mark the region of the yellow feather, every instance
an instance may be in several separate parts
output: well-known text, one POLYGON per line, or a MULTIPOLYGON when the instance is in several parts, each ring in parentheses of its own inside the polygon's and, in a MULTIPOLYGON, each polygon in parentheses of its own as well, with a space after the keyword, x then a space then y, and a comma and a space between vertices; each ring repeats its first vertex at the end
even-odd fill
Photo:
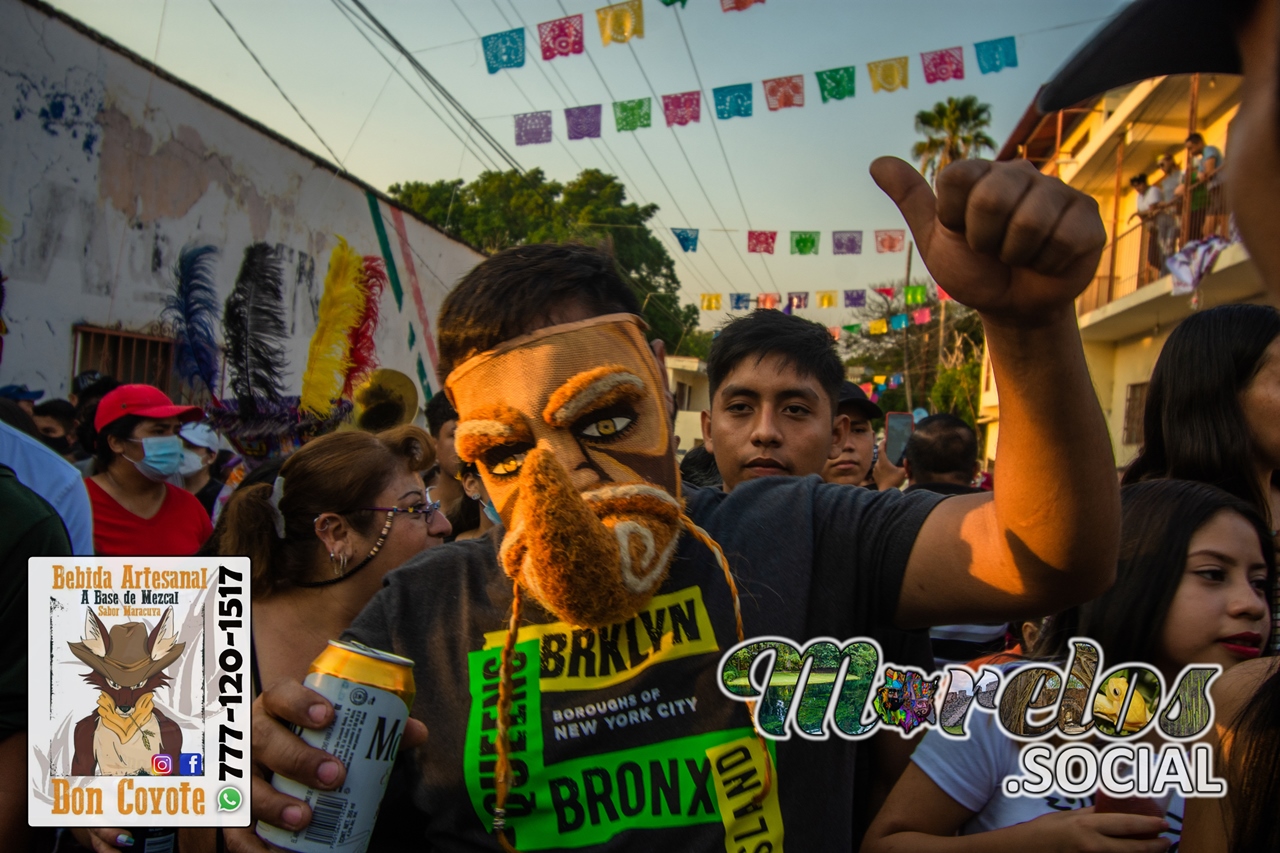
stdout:
POLYGON ((350 368, 350 334, 360 321, 367 294, 363 274, 363 258, 351 248, 341 236, 332 252, 319 307, 317 327, 311 339, 307 364, 303 377, 300 408, 321 417, 327 417, 331 412, 343 389, 346 375, 350 368))

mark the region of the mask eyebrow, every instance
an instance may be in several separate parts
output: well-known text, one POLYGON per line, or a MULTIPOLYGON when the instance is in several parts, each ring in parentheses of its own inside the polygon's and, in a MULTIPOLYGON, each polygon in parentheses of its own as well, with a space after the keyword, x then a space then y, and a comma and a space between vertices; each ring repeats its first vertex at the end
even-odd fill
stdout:
POLYGON ((577 374, 571 377, 552 394, 543 412, 543 419, 550 426, 564 428, 575 422, 584 412, 626 400, 641 401, 647 394, 644 381, 629 370, 619 365, 607 365, 577 374))
POLYGON ((460 459, 466 462, 475 462, 492 448, 507 445, 525 443, 532 445, 535 441, 532 432, 519 411, 507 405, 497 404, 479 408, 469 413, 465 420, 460 419, 455 434, 455 449, 460 459))

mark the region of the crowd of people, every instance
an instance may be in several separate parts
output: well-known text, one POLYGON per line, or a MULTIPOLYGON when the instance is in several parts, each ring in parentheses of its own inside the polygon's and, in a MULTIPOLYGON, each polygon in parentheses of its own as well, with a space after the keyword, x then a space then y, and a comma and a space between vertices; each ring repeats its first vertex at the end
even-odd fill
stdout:
MULTIPOLYGON (((1001 394, 1000 478, 983 484, 975 427, 946 412, 919 419, 898 461, 875 432, 886 413, 849 380, 825 328, 780 311, 760 310, 726 323, 711 346, 701 444, 678 458, 662 343, 645 340, 640 303, 606 250, 574 244, 520 246, 488 257, 452 288, 437 318, 440 391, 424 406, 425 429, 406 422, 309 435, 295 451, 246 464, 198 407, 176 403, 161 389, 85 372, 62 401, 15 384, 0 388, 0 618, 20 619, 27 556, 248 555, 252 563, 253 821, 299 831, 314 818, 310 806, 271 787, 273 772, 326 792, 343 787, 345 767, 297 736, 332 722, 333 705, 301 684, 310 663, 332 638, 350 639, 412 659, 418 692, 369 850, 684 849, 803 850, 969 850, 1259 851, 1280 849, 1280 703, 1276 555, 1280 482, 1280 312, 1264 303, 1207 308, 1182 321, 1166 341, 1150 378, 1141 454, 1120 473, 1086 367, 1071 302, 1093 278, 1107 236, 1093 201, 1023 163, 956 162, 931 186, 906 163, 886 158, 872 165, 873 178, 903 212, 930 273, 949 294, 979 312, 1001 394), (1143 661, 1170 681, 1189 664, 1221 666, 1212 688, 1218 721, 1208 734, 1229 789, 1223 799, 1165 797, 1154 813, 1103 813, 1089 797, 1008 797, 1001 783, 1018 768, 1018 743, 1000 733, 991 714, 973 714, 969 739, 880 731, 865 741, 792 739, 765 745, 747 708, 720 693, 716 668, 725 649, 752 636, 874 638, 887 662, 921 669, 1066 661, 1071 637, 1092 637, 1109 661, 1143 661)), ((1194 138, 1187 142, 1198 189, 1227 195, 1271 300, 1280 298, 1280 245, 1269 209, 1280 185, 1280 1, 1239 0, 1221 26, 1246 79, 1233 137, 1233 171, 1219 182, 1223 155, 1194 138)), ((24 835, 25 790, 0 799, 0 836, 34 850, 126 850, 136 842, 120 827, 24 835)), ((1139 0, 1045 90, 1048 105, 1076 103, 1101 82, 1078 71, 1152 21, 1154 1, 1139 0)), ((25 763, 25 654, 0 663, 0 761, 25 763)), ((252 829, 183 830, 180 851, 267 851, 252 829)), ((1184 181, 1170 157, 1159 186, 1135 178, 1143 214, 1159 224, 1184 181)))

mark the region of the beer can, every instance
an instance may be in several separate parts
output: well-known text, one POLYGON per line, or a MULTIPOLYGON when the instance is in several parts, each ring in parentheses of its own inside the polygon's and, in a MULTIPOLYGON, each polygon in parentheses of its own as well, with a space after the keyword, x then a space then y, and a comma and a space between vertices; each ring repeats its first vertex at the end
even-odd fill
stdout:
POLYGON ((274 845, 300 853, 363 853, 368 846, 413 701, 415 689, 411 660, 353 642, 332 641, 311 666, 303 684, 329 699, 334 707, 334 724, 323 730, 297 729, 304 742, 334 755, 348 770, 341 789, 324 792, 276 775, 271 783, 279 791, 306 802, 313 812, 309 826, 295 832, 258 822, 257 834, 274 845))

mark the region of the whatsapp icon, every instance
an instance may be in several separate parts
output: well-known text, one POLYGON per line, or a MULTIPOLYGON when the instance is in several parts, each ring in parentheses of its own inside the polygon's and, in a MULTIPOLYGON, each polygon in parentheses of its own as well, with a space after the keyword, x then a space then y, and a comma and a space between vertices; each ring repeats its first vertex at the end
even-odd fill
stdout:
POLYGON ((242 794, 234 787, 228 786, 220 790, 217 796, 217 803, 218 811, 233 811, 239 808, 242 803, 242 794))

